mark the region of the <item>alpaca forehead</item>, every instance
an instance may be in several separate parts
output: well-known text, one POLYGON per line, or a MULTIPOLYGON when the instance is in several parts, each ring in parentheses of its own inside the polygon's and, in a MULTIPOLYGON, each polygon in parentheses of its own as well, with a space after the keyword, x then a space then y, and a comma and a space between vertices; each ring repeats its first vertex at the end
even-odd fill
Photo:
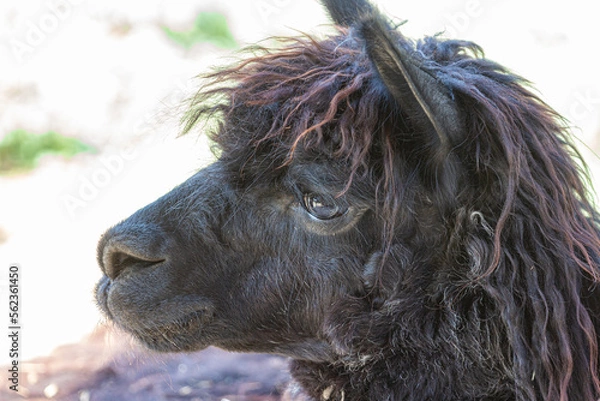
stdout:
MULTIPOLYGON (((217 142, 225 143, 218 158, 231 174, 239 175, 246 179, 259 179, 264 183, 271 183, 278 181, 288 184, 298 184, 307 188, 317 188, 324 185, 330 188, 344 189, 351 174, 353 159, 345 152, 340 150, 336 131, 339 127, 334 126, 332 132, 327 133, 323 138, 314 139, 320 135, 316 133, 307 133, 306 138, 306 143, 300 143, 294 148, 294 134, 287 135, 283 133, 275 137, 263 138, 264 132, 249 132, 245 130, 237 130, 232 126, 233 135, 227 131, 222 137, 217 137, 217 142), (229 145, 234 142, 234 146, 229 145)), ((363 156, 365 165, 371 152, 366 152, 363 156)))
POLYGON ((381 113, 383 118, 390 111, 381 109, 388 100, 383 89, 374 82, 375 73, 364 53, 348 46, 343 37, 332 37, 321 41, 307 40, 295 45, 263 54, 219 73, 218 79, 231 82, 232 86, 219 92, 226 99, 221 110, 225 113, 224 128, 226 136, 235 135, 241 140, 247 139, 252 143, 268 142, 287 147, 300 145, 326 151, 328 147, 335 151, 335 146, 331 147, 331 142, 344 142, 344 146, 350 146, 359 139, 353 130, 360 130, 362 135, 368 135, 374 130, 381 113), (297 142, 302 136, 302 143, 297 142))

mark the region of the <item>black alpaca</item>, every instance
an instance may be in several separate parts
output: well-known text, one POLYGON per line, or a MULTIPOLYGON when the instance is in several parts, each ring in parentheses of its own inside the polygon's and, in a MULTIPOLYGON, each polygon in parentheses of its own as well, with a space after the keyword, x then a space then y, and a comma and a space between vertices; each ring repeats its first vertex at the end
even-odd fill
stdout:
POLYGON ((578 154, 570 141, 562 118, 526 88, 527 82, 483 57, 481 49, 474 43, 430 37, 414 42, 401 35, 374 7, 362 0, 325 0, 325 5, 339 28, 337 34, 323 39, 304 37, 285 40, 279 49, 258 49, 244 62, 208 75, 206 84, 193 99, 186 121, 185 132, 211 118, 220 121, 210 134, 218 148, 218 160, 167 194, 109 230, 99 242, 99 262, 105 276, 97 286, 98 303, 106 315, 149 347, 160 351, 191 351, 214 345, 228 350, 277 353, 291 357, 291 372, 303 397, 313 400, 509 400, 596 401, 600 396, 598 365, 599 296, 596 287, 600 279, 598 217, 589 200, 578 154))

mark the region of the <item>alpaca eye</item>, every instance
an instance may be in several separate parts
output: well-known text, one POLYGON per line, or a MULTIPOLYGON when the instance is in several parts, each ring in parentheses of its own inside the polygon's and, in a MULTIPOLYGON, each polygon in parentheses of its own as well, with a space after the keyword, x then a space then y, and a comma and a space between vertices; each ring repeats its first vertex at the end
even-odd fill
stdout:
POLYGON ((304 194, 304 205, 307 211, 314 217, 320 220, 330 220, 344 214, 347 210, 347 208, 343 208, 334 201, 326 198, 321 195, 313 193, 304 194))

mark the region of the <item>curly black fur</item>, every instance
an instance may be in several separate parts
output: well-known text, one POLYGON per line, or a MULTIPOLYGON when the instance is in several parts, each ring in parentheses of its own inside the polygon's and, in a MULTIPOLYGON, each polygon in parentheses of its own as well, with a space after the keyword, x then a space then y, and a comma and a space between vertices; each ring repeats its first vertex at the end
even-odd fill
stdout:
POLYGON ((199 349, 211 344, 237 351, 277 352, 292 357, 292 374, 308 396, 316 400, 597 400, 600 396, 598 365, 598 295, 600 240, 597 214, 591 203, 584 166, 561 117, 528 89, 528 82, 486 58, 474 43, 432 37, 414 42, 400 35, 368 2, 324 1, 341 27, 338 34, 322 39, 307 37, 283 40, 278 49, 254 48, 247 60, 208 75, 208 82, 194 98, 186 122, 186 132, 210 116, 220 122, 210 135, 219 149, 219 161, 106 233, 99 245, 99 261, 106 276, 98 286, 98 301, 107 315, 151 347, 166 351, 199 349))

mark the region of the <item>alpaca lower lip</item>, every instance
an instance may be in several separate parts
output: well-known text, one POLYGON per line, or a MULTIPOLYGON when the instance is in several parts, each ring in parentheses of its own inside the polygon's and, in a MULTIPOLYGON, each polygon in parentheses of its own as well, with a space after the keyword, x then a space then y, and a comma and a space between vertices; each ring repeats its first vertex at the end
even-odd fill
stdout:
POLYGON ((167 318, 147 320, 142 317, 138 319, 131 318, 132 315, 124 316, 117 309, 111 312, 111 308, 107 307, 106 315, 117 324, 117 326, 131 334, 140 342, 149 348, 159 352, 197 351, 205 348, 210 344, 203 342, 204 336, 202 334, 210 324, 213 319, 213 309, 207 305, 185 315, 177 317, 173 316, 168 320, 167 318))
POLYGON ((212 320, 214 309, 210 303, 200 298, 192 300, 189 299, 184 301, 181 297, 174 297, 170 299, 156 300, 157 306, 151 309, 145 308, 134 309, 130 305, 124 306, 117 302, 109 295, 106 303, 109 314, 118 325, 135 332, 144 331, 158 331, 162 332, 179 329, 184 330, 193 322, 196 328, 207 325, 212 320))

